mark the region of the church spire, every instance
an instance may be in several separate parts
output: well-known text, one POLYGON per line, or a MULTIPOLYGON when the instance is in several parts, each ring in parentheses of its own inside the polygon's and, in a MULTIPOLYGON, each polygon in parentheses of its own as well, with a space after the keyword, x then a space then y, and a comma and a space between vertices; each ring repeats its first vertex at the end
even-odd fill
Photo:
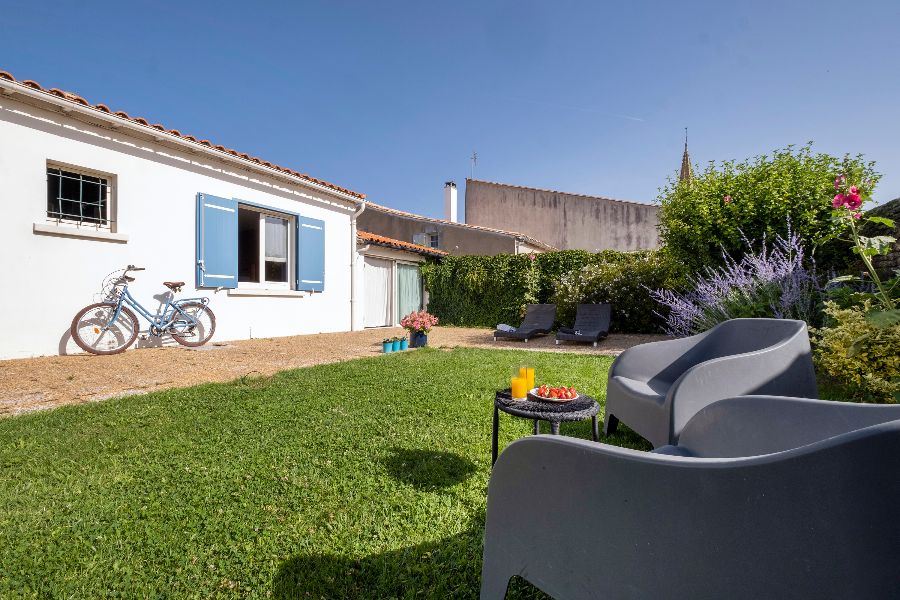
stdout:
POLYGON ((679 177, 679 181, 689 182, 692 178, 692 170, 688 151, 687 128, 685 128, 685 138, 684 149, 681 166, 679 177))

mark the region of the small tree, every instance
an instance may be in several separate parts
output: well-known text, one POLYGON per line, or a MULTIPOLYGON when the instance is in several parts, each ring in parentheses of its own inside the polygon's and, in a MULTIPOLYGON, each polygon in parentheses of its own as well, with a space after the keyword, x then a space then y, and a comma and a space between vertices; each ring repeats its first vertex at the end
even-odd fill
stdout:
POLYGON ((738 261, 747 250, 756 251, 760 248, 747 248, 745 238, 754 242, 788 236, 788 226, 798 235, 807 248, 816 252, 817 263, 827 265, 829 261, 817 247, 834 235, 836 226, 831 219, 834 173, 842 173, 854 181, 866 182, 867 189, 873 189, 881 175, 874 171, 875 163, 864 161, 862 155, 840 159, 824 153, 812 153, 811 143, 799 148, 791 146, 741 162, 727 161, 720 163, 710 162, 706 169, 686 182, 670 179, 659 195, 661 237, 673 255, 694 270, 722 265, 723 250, 738 261))

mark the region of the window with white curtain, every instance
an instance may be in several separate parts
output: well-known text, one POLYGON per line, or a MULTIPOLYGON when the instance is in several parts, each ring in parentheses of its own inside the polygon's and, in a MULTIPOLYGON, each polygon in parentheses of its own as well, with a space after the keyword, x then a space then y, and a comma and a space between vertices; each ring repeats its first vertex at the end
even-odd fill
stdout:
POLYGON ((290 288, 292 229, 292 217, 284 214, 267 212, 256 208, 240 205, 238 211, 238 279, 240 287, 256 287, 280 289, 290 288))

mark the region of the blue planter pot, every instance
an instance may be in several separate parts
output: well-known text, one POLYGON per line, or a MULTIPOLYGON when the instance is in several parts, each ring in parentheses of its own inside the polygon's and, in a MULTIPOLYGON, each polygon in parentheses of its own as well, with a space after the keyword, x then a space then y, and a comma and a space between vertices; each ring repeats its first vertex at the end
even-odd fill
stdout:
POLYGON ((427 346, 427 334, 420 332, 411 332, 410 343, 410 347, 416 348, 423 347, 427 346))
POLYGON ((409 344, 408 340, 404 339, 403 338, 400 342, 400 349, 401 351, 409 349, 408 348, 409 344))
POLYGON ((392 342, 392 351, 396 352, 401 350, 401 342, 398 340, 396 340, 392 342))
POLYGON ((393 350, 393 346, 392 342, 383 342, 383 352, 386 353, 391 353, 393 350))

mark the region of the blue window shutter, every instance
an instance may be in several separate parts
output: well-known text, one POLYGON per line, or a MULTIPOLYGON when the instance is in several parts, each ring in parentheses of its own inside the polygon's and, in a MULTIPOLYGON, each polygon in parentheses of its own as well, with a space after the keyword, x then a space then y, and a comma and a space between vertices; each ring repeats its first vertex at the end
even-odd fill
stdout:
POLYGON ((324 221, 309 218, 298 215, 296 221, 297 257, 297 277, 296 290, 319 292, 324 291, 325 268, 324 264, 325 258, 325 240, 324 221))
POLYGON ((238 217, 236 201, 200 193, 197 197, 197 287, 213 287, 236 288, 238 283, 237 274, 238 267, 237 226, 238 217))

